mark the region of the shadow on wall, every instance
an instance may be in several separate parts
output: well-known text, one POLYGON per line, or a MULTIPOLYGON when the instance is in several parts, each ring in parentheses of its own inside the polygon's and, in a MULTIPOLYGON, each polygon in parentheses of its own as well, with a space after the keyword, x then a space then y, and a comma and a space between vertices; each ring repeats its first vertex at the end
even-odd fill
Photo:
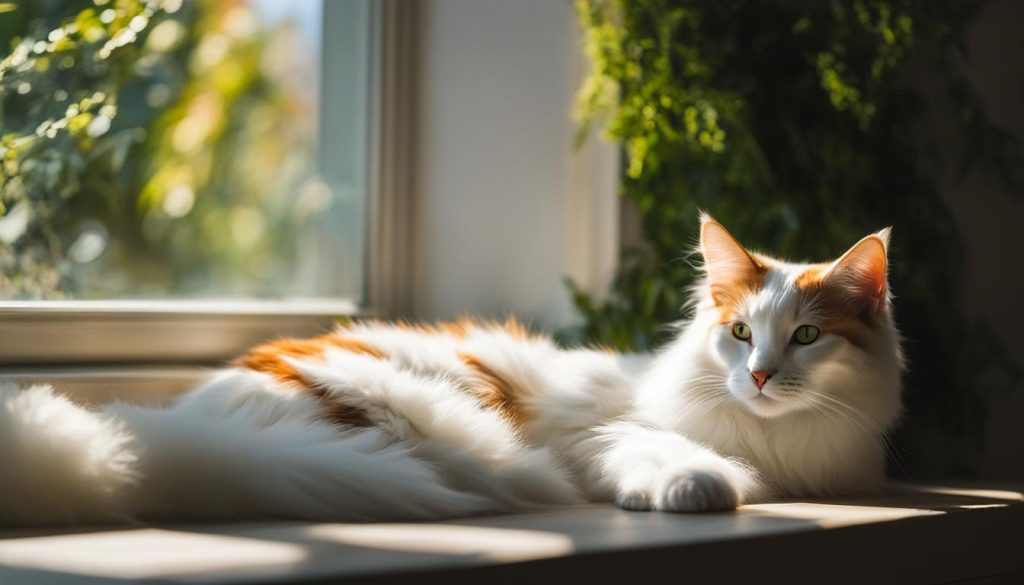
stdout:
MULTIPOLYGON (((1024 231, 1020 228, 1024 217, 1024 193, 1015 192, 976 175, 958 182, 947 171, 939 186, 958 222, 966 249, 965 284, 968 308, 972 315, 988 322, 1017 365, 1024 366, 1024 287, 1024 231)), ((964 72, 979 93, 991 119, 1024 143, 1024 36, 1020 35, 1019 23, 1024 22, 1024 3, 1014 0, 995 0, 990 2, 968 30, 968 56, 964 72)), ((1024 444, 1024 426, 1019 424, 1024 418, 1024 391, 1010 395, 993 397, 985 450, 980 467, 981 474, 990 476, 1024 478, 1024 458, 1020 457, 1019 446, 1024 444)))

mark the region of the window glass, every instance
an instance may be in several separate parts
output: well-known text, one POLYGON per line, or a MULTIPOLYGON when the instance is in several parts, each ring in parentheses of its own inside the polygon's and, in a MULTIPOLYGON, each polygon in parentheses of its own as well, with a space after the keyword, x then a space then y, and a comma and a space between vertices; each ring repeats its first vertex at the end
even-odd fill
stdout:
POLYGON ((345 25, 362 33, 347 44, 333 42, 331 59, 322 59, 324 7, 322 0, 27 0, 0 3, 0 201, 0 299, 355 296, 360 287, 364 187, 368 4, 343 0, 333 10, 347 11, 345 25), (328 151, 323 129, 330 120, 332 132, 349 132, 350 147, 328 151), (331 106, 320 97, 330 81, 331 106), (341 84, 330 80, 342 72, 349 77, 341 84))

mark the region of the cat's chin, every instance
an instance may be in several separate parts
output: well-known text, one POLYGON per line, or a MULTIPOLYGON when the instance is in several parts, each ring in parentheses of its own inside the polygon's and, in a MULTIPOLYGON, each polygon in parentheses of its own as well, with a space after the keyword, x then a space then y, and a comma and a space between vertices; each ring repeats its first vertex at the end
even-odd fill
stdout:
POLYGON ((739 400, 748 411, 757 416, 763 418, 773 418, 785 415, 799 409, 799 405, 795 404, 793 400, 786 400, 771 396, 764 393, 758 393, 751 396, 747 396, 739 397, 739 400))

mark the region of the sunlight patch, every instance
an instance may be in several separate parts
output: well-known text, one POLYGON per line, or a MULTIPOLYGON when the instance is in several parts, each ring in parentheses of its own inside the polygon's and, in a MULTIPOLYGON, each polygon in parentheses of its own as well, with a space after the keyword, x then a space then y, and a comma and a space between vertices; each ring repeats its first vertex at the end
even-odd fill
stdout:
POLYGON ((328 541, 349 545, 398 551, 476 557, 499 562, 512 562, 566 555, 573 551, 572 540, 567 535, 543 531, 472 526, 425 524, 370 524, 364 525, 333 524, 313 526, 303 531, 304 535, 328 541))
POLYGON ((53 573, 63 573, 112 578, 142 579, 174 575, 216 572, 264 566, 300 563, 308 558, 306 548, 297 544, 232 536, 159 529, 140 529, 82 534, 66 534, 0 541, 0 566, 23 569, 38 569, 53 573))

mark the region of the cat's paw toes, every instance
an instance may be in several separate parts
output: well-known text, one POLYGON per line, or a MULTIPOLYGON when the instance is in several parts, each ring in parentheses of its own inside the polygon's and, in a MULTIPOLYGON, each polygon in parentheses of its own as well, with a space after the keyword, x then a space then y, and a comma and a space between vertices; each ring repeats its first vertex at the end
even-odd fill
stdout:
POLYGON ((616 504, 620 507, 626 510, 637 511, 648 511, 652 509, 651 498, 647 492, 640 490, 630 490, 619 494, 616 498, 616 504))
POLYGON ((664 470, 657 479, 654 496, 654 508, 658 510, 687 513, 730 510, 735 509, 739 503, 740 497, 736 489, 723 474, 712 470, 684 469, 664 470))

